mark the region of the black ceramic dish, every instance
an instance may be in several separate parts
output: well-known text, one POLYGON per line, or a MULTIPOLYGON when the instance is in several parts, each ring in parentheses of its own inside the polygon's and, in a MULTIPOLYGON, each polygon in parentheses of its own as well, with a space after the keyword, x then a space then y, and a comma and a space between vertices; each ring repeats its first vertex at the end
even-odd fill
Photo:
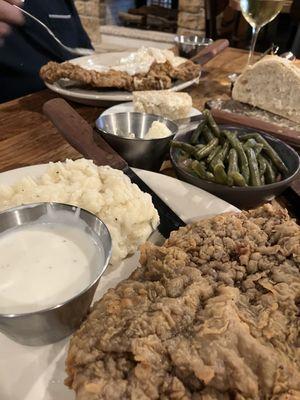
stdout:
MULTIPOLYGON (((215 195, 240 208, 246 209, 256 207, 271 200, 285 190, 297 176, 300 170, 300 162, 299 155, 289 146, 282 141, 262 132, 259 132, 270 144, 279 155, 285 163, 288 169, 288 173, 284 175, 282 181, 261 186, 236 187, 232 187, 211 182, 194 176, 178 163, 179 150, 175 148, 171 148, 170 153, 170 157, 176 173, 180 179, 203 189, 215 195)), ((239 136, 253 132, 253 129, 223 125, 220 125, 220 128, 238 132, 239 136)), ((189 142, 192 134, 191 132, 176 136, 176 140, 184 142, 189 142)))

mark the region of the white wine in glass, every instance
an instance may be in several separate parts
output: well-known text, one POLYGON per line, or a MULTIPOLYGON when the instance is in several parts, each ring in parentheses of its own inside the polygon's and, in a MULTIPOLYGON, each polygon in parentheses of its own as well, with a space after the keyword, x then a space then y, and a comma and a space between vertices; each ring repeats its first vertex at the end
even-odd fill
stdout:
POLYGON ((273 20, 280 12, 285 2, 284 0, 240 0, 240 5, 243 15, 252 28, 252 38, 250 50, 248 60, 248 65, 252 58, 254 51, 258 35, 262 27, 273 20))

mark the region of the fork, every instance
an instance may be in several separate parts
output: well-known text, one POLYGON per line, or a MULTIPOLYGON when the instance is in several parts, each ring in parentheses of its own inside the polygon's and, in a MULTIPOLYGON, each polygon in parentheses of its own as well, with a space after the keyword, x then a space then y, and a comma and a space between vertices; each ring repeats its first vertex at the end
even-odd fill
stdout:
POLYGON ((18 9, 24 14, 31 18, 38 23, 47 31, 50 36, 52 36, 55 41, 63 48, 69 52, 78 55, 82 56, 89 55, 93 54, 95 51, 91 49, 83 48, 74 48, 64 45, 56 36, 51 30, 50 28, 37 18, 22 8, 16 5, 13 6, 17 8, 18 9))

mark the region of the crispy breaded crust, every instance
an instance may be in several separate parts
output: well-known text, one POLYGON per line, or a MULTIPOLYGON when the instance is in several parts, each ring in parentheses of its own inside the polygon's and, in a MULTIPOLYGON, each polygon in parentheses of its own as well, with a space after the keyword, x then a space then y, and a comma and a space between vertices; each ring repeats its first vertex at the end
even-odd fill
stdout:
POLYGON ((126 73, 112 70, 108 72, 103 73, 96 71, 91 70, 87 70, 77 65, 73 64, 69 62, 59 63, 53 62, 49 62, 41 68, 40 73, 41 78, 45 81, 49 83, 53 83, 62 78, 67 78, 94 87, 104 87, 108 88, 111 87, 127 89, 127 88, 131 87, 133 80, 131 76, 126 73))
POLYGON ((67 78, 73 81, 96 88, 113 88, 122 89, 130 91, 137 90, 157 90, 170 88, 172 84, 172 79, 179 79, 185 81, 190 80, 199 76, 200 70, 199 66, 190 61, 188 61, 174 69, 168 61, 162 64, 154 63, 147 74, 137 74, 132 76, 125 72, 111 70, 107 72, 100 72, 92 70, 88 70, 69 62, 60 63, 50 62, 43 66, 40 71, 41 78, 46 82, 53 83, 63 78, 67 78))
POLYGON ((66 364, 68 376, 66 384, 76 391, 76 400, 241 400, 300 400, 299 304, 300 294, 300 228, 284 210, 265 205, 259 209, 247 212, 225 214, 189 225, 172 234, 162 247, 146 244, 141 253, 141 267, 114 289, 109 289, 100 301, 96 302, 89 316, 72 338, 66 364))

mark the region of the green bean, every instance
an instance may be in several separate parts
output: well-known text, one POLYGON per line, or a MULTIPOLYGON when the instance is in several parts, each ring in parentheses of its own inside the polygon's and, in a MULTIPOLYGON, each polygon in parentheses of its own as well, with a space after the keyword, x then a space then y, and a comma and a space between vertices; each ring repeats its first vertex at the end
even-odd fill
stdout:
POLYGON ((227 173, 227 185, 230 186, 234 186, 234 182, 232 176, 229 176, 227 173))
POLYGON ((243 187, 247 186, 246 182, 242 174, 238 172, 233 172, 231 175, 232 178, 236 187, 237 186, 243 187))
POLYGON ((271 163, 267 160, 266 161, 266 165, 265 178, 265 182, 268 184, 274 183, 276 180, 276 173, 271 163))
POLYGON ((262 150, 264 146, 262 143, 257 143, 255 139, 251 138, 249 139, 248 139, 246 143, 243 144, 244 149, 249 148, 253 148, 254 151, 257 156, 262 150))
POLYGON ((194 147, 195 149, 195 151, 197 151, 203 148, 204 147, 206 146, 203 144, 198 144, 194 147))
POLYGON ((228 174, 235 171, 238 171, 238 158, 237 151, 233 148, 231 148, 229 152, 228 163, 228 174))
POLYGON ((250 172, 250 182, 252 186, 261 186, 261 182, 258 164, 256 156, 254 151, 253 148, 246 148, 246 153, 248 160, 250 172))
POLYGON ((229 141, 226 141, 224 144, 220 149, 212 160, 209 166, 215 176, 216 183, 217 182, 221 184, 228 184, 227 173, 226 175, 225 168, 223 162, 225 158, 229 151, 230 147, 229 141))
POLYGON ((202 132, 204 127, 206 126, 207 122, 205 118, 200 122, 200 123, 193 133, 191 137, 191 139, 190 143, 193 144, 197 144, 197 143, 202 132))
POLYGON ((229 152, 228 163, 228 172, 227 170, 228 178, 228 184, 232 186, 234 184, 237 186, 246 186, 246 183, 244 177, 240 174, 238 166, 238 157, 237 152, 235 149, 231 148, 229 152))
POLYGON ((239 140, 234 132, 228 131, 224 131, 224 133, 229 141, 231 145, 237 152, 240 163, 240 168, 243 175, 247 185, 249 182, 250 174, 248 160, 246 155, 242 144, 239 140))
POLYGON ((219 138, 220 138, 221 135, 220 130, 218 126, 214 120, 214 119, 211 114, 210 111, 206 110, 204 110, 203 113, 204 116, 207 122, 207 123, 211 130, 213 134, 214 135, 219 138))
POLYGON ((244 134, 240 136, 240 140, 243 142, 245 142, 249 139, 253 139, 255 140, 253 136, 253 133, 247 133, 245 134, 244 134))
POLYGON ((221 138, 220 142, 223 140, 221 139, 226 140, 226 132, 230 132, 233 136, 237 137, 237 133, 236 131, 222 130, 221 133, 221 138))
POLYGON ((288 172, 288 170, 286 166, 278 154, 266 140, 258 133, 254 133, 252 134, 244 135, 243 138, 253 138, 258 142, 263 144, 263 149, 270 159, 278 169, 279 171, 284 173, 288 172))
POLYGON ((256 143, 258 144, 254 147, 253 148, 254 151, 256 156, 259 154, 260 154, 264 147, 261 143, 256 143))
POLYGON ((193 162, 192 160, 191 167, 190 165, 192 171, 196 173, 200 178, 207 180, 214 181, 214 177, 212 173, 206 171, 202 164, 199 162, 195 160, 193 162))
POLYGON ((260 138, 262 139, 262 142, 260 142, 264 145, 263 150, 269 157, 270 159, 279 171, 283 173, 287 173, 288 171, 288 169, 278 154, 267 142, 264 138, 260 138))
POLYGON ((258 162, 259 166, 259 170, 261 178, 264 176, 266 169, 266 160, 260 153, 257 157, 258 162))
POLYGON ((228 168, 227 172, 228 178, 228 184, 229 186, 233 186, 234 182, 233 180, 232 173, 238 171, 238 158, 237 153, 235 149, 230 149, 228 156, 228 168))
POLYGON ((221 146, 219 145, 217 146, 216 146, 208 156, 206 160, 206 161, 209 165, 210 163, 215 156, 221 148, 221 146))
POLYGON ((238 158, 237 153, 235 149, 231 148, 229 152, 228 159, 228 172, 227 170, 228 178, 228 184, 233 187, 234 181, 232 176, 233 172, 238 172, 238 158))
POLYGON ((228 140, 226 140, 223 146, 220 154, 219 155, 221 161, 224 161, 226 158, 229 152, 230 148, 230 144, 228 140))
POLYGON ((205 147, 201 149, 196 152, 195 153, 195 158, 200 161, 202 159, 208 156, 211 152, 218 144, 218 138, 213 138, 205 147))
POLYGON ((224 164, 221 162, 220 162, 214 166, 213 171, 213 172, 215 179, 216 182, 222 184, 226 185, 227 183, 227 175, 225 171, 224 164))
POLYGON ((178 148, 179 149, 191 155, 194 155, 195 153, 195 147, 187 143, 176 141, 172 141, 171 143, 172 147, 178 148))
POLYGON ((211 141, 211 140, 215 137, 211 131, 208 126, 205 126, 203 129, 203 135, 207 142, 211 141))
POLYGON ((228 153, 230 148, 230 144, 228 140, 226 140, 223 146, 215 156, 211 162, 210 164, 210 168, 213 170, 215 165, 219 163, 219 162, 223 163, 228 153))
POLYGON ((243 144, 244 148, 247 147, 251 147, 253 148, 257 143, 255 139, 254 138, 250 138, 243 144))

